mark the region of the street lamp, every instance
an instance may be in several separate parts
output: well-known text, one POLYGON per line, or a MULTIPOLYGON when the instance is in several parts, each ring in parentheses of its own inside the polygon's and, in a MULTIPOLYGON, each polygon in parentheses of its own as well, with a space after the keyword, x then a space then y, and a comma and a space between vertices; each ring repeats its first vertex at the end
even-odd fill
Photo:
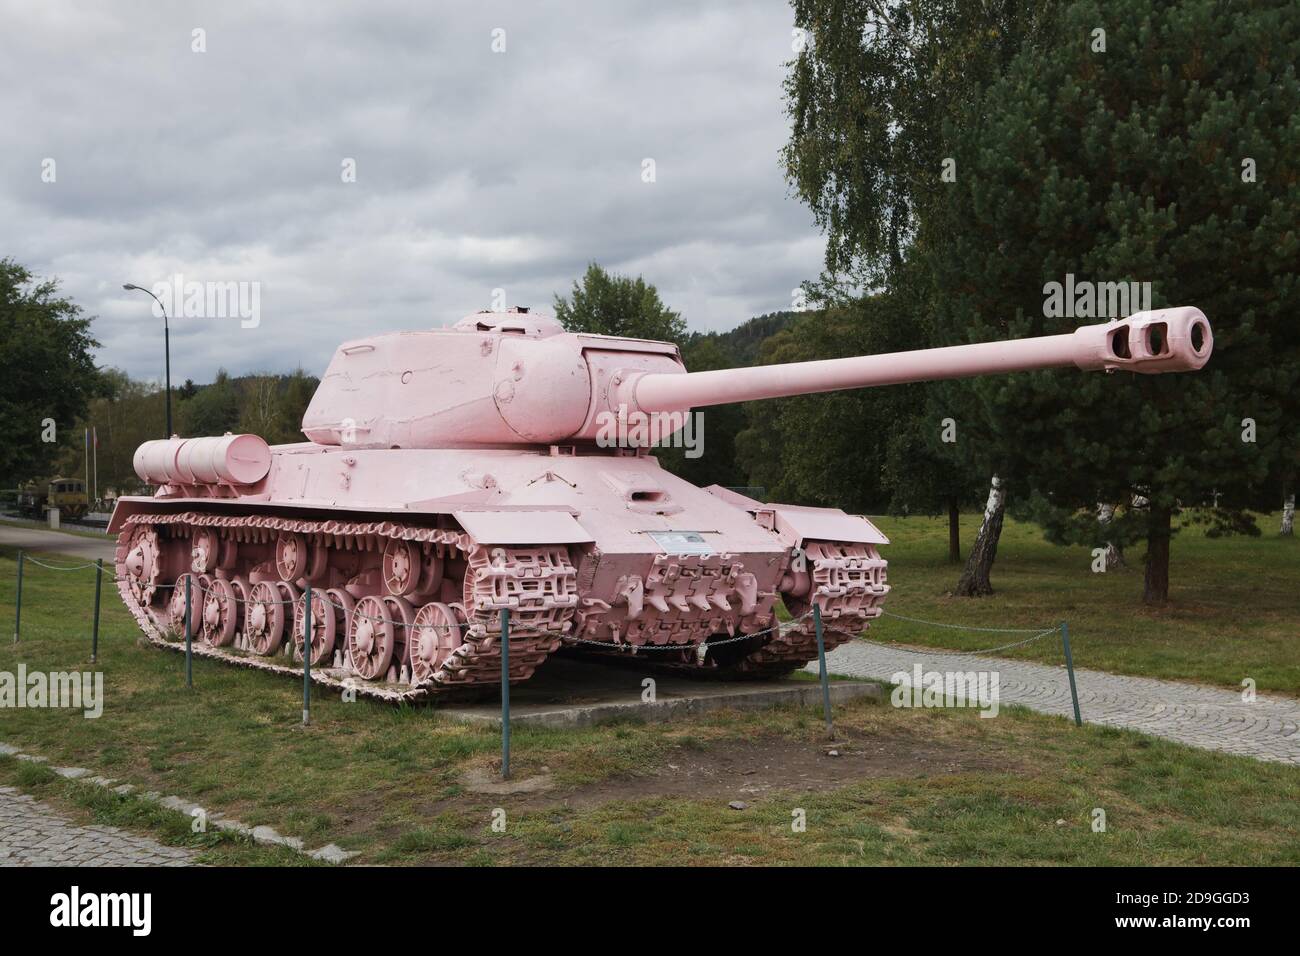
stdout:
POLYGON ((165 438, 169 438, 174 434, 172 425, 170 377, 169 338, 168 318, 163 304, 154 293, 147 289, 131 283, 123 284, 124 290, 144 292, 152 297, 158 304, 163 315, 164 321, 165 349, 165 373, 166 431, 165 438))

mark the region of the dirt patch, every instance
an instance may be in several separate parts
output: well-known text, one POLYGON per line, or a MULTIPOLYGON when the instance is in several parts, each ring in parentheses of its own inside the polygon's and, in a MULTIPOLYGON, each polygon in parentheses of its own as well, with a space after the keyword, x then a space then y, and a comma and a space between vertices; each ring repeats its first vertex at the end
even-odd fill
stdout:
POLYGON ((703 746, 674 748, 661 763, 641 774, 616 777, 566 792, 522 794, 508 804, 525 810, 561 806, 585 807, 616 801, 661 797, 680 797, 697 799, 748 800, 773 791, 803 792, 833 790, 869 778, 923 778, 975 771, 1005 772, 1019 766, 1009 755, 983 748, 902 734, 890 735, 875 733, 832 742, 802 741, 779 737, 718 741, 703 746))
POLYGON ((482 767, 469 770, 462 776, 462 784, 468 790, 475 793, 498 795, 512 795, 524 793, 535 793, 549 790, 554 787, 553 779, 548 772, 520 779, 502 780, 492 771, 482 767))

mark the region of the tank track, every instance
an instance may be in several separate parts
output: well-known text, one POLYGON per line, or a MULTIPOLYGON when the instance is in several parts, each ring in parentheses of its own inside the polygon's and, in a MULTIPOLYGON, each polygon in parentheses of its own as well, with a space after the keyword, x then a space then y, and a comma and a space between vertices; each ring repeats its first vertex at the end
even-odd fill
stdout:
MULTIPOLYGON (((871 545, 836 542, 807 543, 805 550, 811 589, 821 607, 824 646, 827 652, 855 638, 883 613, 882 605, 891 588, 886 582, 887 563, 871 545)), ((755 634, 752 647, 745 641, 734 642, 742 653, 730 660, 699 660, 696 648, 682 650, 677 660, 673 651, 632 654, 641 663, 684 675, 729 680, 754 680, 784 675, 818 658, 815 623, 810 614, 811 602, 787 598, 788 609, 797 617, 797 624, 777 628, 775 618, 766 630, 755 634)), ((587 645, 582 649, 627 661, 629 654, 627 646, 605 650, 587 645)))
MULTIPOLYGON (((829 651, 859 636, 883 611, 883 602, 890 589, 885 580, 887 563, 871 545, 828 542, 807 545, 805 550, 816 601, 820 603, 825 651, 829 651)), ((815 623, 811 617, 802 617, 797 625, 778 632, 775 638, 745 657, 734 666, 738 676, 772 676, 800 668, 818 657, 815 623)))
MULTIPOLYGON (((157 647, 184 652, 184 641, 177 642, 175 631, 158 620, 152 602, 162 587, 156 580, 143 584, 128 571, 127 559, 137 531, 144 527, 163 535, 165 529, 219 528, 263 543, 282 532, 330 538, 335 543, 350 541, 367 551, 366 545, 391 540, 440 545, 458 552, 467 561, 475 598, 467 613, 463 642, 423 680, 408 685, 358 679, 348 668, 312 667, 311 677, 317 685, 389 702, 415 702, 471 693, 500 686, 499 610, 511 609, 510 683, 527 680, 548 655, 559 647, 577 605, 576 572, 564 548, 484 548, 462 532, 391 522, 316 521, 278 516, 231 516, 186 512, 168 515, 148 514, 130 516, 118 538, 115 560, 119 592, 149 641, 157 647)), ((301 678, 302 668, 210 644, 193 635, 192 653, 234 665, 301 678)))
MULTIPOLYGON (((132 577, 126 562, 137 531, 143 527, 159 534, 208 528, 224 530, 242 540, 266 542, 285 532, 333 542, 351 542, 357 550, 372 550, 386 540, 439 545, 465 558, 475 599, 468 603, 463 643, 423 679, 409 684, 359 679, 348 667, 313 666, 311 676, 317 685, 395 704, 467 696, 497 688, 500 681, 499 611, 511 609, 510 683, 526 681, 547 657, 565 643, 578 601, 575 569, 564 548, 486 548, 459 531, 393 522, 320 521, 279 516, 234 516, 185 512, 130 516, 118 538, 115 559, 119 592, 149 641, 157 647, 184 652, 177 627, 159 619, 166 612, 153 602, 170 585, 132 577)), ((886 563, 870 545, 813 542, 806 549, 810 587, 822 609, 824 643, 828 651, 859 635, 879 614, 889 587, 885 582, 886 563)), ((734 651, 720 658, 698 656, 698 647, 636 655, 638 663, 695 677, 757 679, 785 674, 817 658, 816 634, 809 603, 787 598, 787 604, 799 621, 781 629, 773 622, 750 641, 734 642, 734 651)), ((301 678, 301 665, 209 644, 195 630, 191 652, 237 666, 301 678)), ((580 654, 629 661, 629 645, 610 645, 608 650, 582 642, 580 654)))

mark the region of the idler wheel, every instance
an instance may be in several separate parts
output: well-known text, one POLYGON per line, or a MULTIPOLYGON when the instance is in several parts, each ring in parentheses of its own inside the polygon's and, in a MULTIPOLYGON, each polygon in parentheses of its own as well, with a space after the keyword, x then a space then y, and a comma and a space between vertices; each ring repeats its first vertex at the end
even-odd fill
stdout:
POLYGON ((389 609, 381 598, 374 596, 367 596, 358 601, 352 614, 348 630, 347 649, 352 668, 364 679, 373 680, 384 678, 392 662, 395 644, 395 630, 389 609))
MULTIPOLYGON (((323 661, 330 662, 336 642, 337 628, 337 615, 342 611, 331 604, 327 595, 319 590, 313 590, 311 602, 312 616, 311 626, 312 640, 312 664, 316 665, 323 661)), ((306 594, 298 598, 295 607, 293 630, 294 658, 298 661, 302 660, 303 635, 305 622, 306 594)))
POLYGON ((156 592, 158 581, 165 568, 161 556, 157 532, 151 527, 140 527, 135 529, 129 541, 127 554, 123 563, 123 567, 131 594, 142 605, 150 604, 156 592))
POLYGON ((176 634, 183 637, 185 632, 186 586, 188 579, 190 594, 190 625, 192 637, 201 633, 204 589, 197 576, 189 573, 183 573, 176 580, 167 604, 169 623, 176 634))
POLYGON ((251 650, 255 653, 264 656, 274 655, 282 644, 286 615, 286 611, 281 594, 274 584, 264 581, 253 585, 245 612, 245 637, 251 650))
POLYGON ((275 552, 275 563, 277 572, 283 581, 295 581, 307 575, 309 556, 309 550, 305 539, 301 534, 286 532, 280 534, 276 541, 275 552))
POLYGON ((451 605, 435 602, 422 606, 417 613, 411 635, 410 646, 412 681, 417 684, 427 681, 452 655, 464 641, 463 621, 451 605))
POLYGON ((385 545, 383 559, 383 579, 385 588, 388 594, 396 596, 404 596, 415 592, 420 586, 422 567, 420 547, 415 542, 390 539, 385 545))

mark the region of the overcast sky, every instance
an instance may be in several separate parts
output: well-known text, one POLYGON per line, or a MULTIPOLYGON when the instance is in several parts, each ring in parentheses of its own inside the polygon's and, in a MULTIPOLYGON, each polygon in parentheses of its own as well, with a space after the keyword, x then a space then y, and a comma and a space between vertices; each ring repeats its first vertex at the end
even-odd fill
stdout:
POLYGON ((618 272, 644 275, 695 330, 726 329, 756 314, 790 307, 791 289, 819 272, 824 243, 806 208, 790 196, 778 159, 789 130, 780 86, 791 51, 792 12, 784 3, 569 3, 83 2, 0 0, 0 254, 62 281, 64 291, 95 315, 101 362, 145 378, 162 378, 161 327, 145 294, 124 292, 120 285, 184 281, 258 283, 260 323, 246 329, 237 318, 175 318, 172 325, 173 380, 210 381, 219 365, 235 373, 302 367, 319 374, 338 341, 374 332, 440 326, 491 304, 493 289, 504 288, 506 304, 546 309, 592 259, 618 272), (343 182, 344 160, 355 160, 356 182, 343 182), (193 52, 195 28, 205 31, 206 52, 193 52), (646 158, 654 160, 655 182, 642 181, 646 158), (505 52, 491 49, 497 28, 504 30, 505 52))

